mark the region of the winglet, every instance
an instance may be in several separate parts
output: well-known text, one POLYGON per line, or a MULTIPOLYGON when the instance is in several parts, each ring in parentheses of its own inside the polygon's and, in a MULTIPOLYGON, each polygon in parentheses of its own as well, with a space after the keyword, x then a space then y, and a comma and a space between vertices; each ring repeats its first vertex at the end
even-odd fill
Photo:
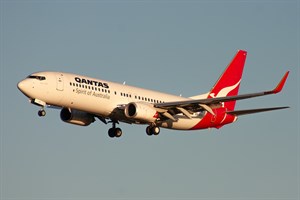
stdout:
POLYGON ((281 92, 281 91, 284 86, 289 74, 289 71, 287 71, 281 80, 276 87, 277 88, 275 88, 271 91, 267 92, 267 94, 275 94, 281 92))

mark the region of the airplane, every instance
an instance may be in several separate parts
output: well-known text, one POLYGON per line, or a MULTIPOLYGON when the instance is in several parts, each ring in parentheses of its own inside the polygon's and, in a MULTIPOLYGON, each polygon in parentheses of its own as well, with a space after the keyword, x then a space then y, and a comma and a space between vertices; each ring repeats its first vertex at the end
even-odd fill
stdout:
POLYGON ((289 71, 286 72, 278 84, 273 90, 239 95, 238 94, 247 53, 245 50, 238 50, 235 56, 210 91, 207 93, 187 98, 174 95, 113 82, 88 77, 69 73, 44 71, 32 74, 17 84, 18 89, 29 98, 29 102, 42 108, 38 111, 38 116, 46 116, 45 107, 61 109, 60 114, 61 121, 77 125, 88 126, 97 119, 106 124, 112 123, 112 127, 108 131, 109 138, 120 137, 122 134, 122 130, 116 126, 120 122, 147 125, 146 130, 147 135, 158 135, 161 128, 181 130, 193 130, 213 128, 218 129, 227 124, 233 123, 237 120, 238 116, 243 115, 289 108, 288 106, 282 107, 261 108, 241 110, 234 110, 236 101, 261 96, 280 93, 289 75, 289 71))

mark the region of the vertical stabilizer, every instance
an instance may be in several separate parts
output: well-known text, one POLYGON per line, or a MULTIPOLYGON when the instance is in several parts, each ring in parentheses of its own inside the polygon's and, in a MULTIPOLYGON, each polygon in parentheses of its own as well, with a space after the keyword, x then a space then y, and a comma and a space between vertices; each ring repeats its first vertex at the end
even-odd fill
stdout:
MULTIPOLYGON (((215 84, 209 93, 207 98, 224 97, 229 96, 233 96, 238 95, 239 88, 242 77, 242 75, 246 58, 247 54, 247 52, 243 50, 239 50, 233 59, 215 84)), ((228 111, 230 111, 234 110, 235 105, 236 101, 229 101, 231 102, 226 102, 224 103, 224 107, 226 107, 228 111)))

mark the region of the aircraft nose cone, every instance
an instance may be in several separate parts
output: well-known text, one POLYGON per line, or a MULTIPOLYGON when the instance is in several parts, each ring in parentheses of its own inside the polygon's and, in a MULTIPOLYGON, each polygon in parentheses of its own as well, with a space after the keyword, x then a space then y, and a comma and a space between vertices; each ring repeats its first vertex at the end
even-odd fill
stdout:
POLYGON ((17 85, 18 89, 23 93, 25 94, 26 93, 30 90, 30 82, 27 82, 29 81, 25 79, 25 80, 20 81, 17 85))
POLYGON ((20 91, 24 91, 25 85, 24 81, 20 81, 17 85, 17 86, 20 91))

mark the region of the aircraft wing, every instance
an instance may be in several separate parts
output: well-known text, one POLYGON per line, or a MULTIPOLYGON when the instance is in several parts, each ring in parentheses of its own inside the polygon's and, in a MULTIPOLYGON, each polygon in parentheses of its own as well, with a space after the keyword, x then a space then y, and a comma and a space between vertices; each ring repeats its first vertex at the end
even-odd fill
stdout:
MULTIPOLYGON (((157 108, 158 112, 163 113, 163 115, 167 117, 167 118, 174 119, 174 117, 170 118, 166 111, 170 111, 171 114, 182 113, 186 116, 190 118, 191 118, 190 114, 193 112, 196 112, 201 110, 205 110, 209 112, 214 115, 212 108, 219 105, 219 106, 224 102, 233 101, 252 98, 267 95, 279 93, 282 89, 284 85, 289 74, 288 70, 284 75, 281 80, 278 84, 273 90, 255 93, 246 94, 234 96, 211 98, 192 100, 180 101, 161 103, 154 104, 154 107, 157 108)), ((262 112, 264 111, 259 111, 262 112)))

